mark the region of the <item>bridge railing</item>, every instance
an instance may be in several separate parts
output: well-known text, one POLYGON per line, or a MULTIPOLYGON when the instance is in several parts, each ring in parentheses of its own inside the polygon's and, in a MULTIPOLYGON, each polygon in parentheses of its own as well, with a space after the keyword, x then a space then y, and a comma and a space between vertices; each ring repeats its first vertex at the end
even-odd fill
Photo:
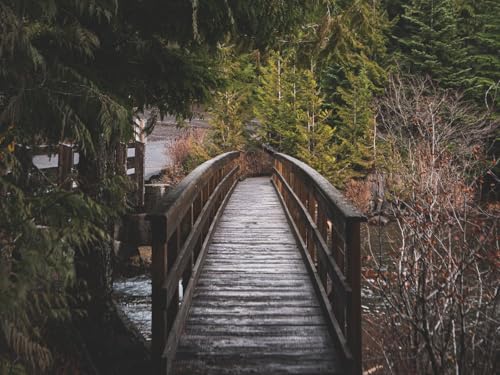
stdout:
POLYGON ((208 244, 211 239, 213 231, 229 197, 237 182, 239 173, 238 152, 228 152, 208 161, 198 167, 193 171, 162 200, 162 206, 147 217, 151 222, 152 242, 152 357, 155 374, 166 374, 169 370, 176 351, 181 331, 188 313, 194 291, 194 286, 198 280, 208 244))
POLYGON ((345 364, 351 374, 361 374, 361 319, 360 286, 360 223, 366 220, 324 177, 306 164, 290 156, 268 150, 274 158, 274 166, 272 180, 286 209, 290 223, 302 248, 309 269, 316 281, 315 285, 324 309, 327 313, 329 326, 345 364))

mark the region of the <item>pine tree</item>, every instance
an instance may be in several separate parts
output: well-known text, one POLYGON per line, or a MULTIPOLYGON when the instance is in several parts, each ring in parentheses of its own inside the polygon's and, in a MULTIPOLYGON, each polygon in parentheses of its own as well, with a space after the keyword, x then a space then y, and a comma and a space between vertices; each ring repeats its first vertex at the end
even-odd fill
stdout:
POLYGON ((293 155, 296 153, 297 135, 297 130, 295 101, 296 87, 294 84, 294 77, 293 56, 288 52, 271 52, 266 64, 261 66, 260 73, 260 84, 256 91, 256 97, 255 114, 261 125, 259 132, 261 140, 279 151, 293 155))
POLYGON ((331 103, 338 103, 339 98, 337 89, 341 87, 347 88, 349 84, 346 77, 349 72, 355 72, 364 69, 373 86, 374 90, 381 91, 386 79, 386 72, 384 68, 386 61, 386 34, 390 25, 379 1, 359 0, 350 2, 340 2, 337 6, 333 7, 334 11, 329 11, 325 17, 320 31, 328 41, 322 53, 322 62, 319 67, 319 75, 322 89, 331 103))
POLYGON ((491 109, 496 109, 500 103, 500 97, 497 93, 500 87, 500 2, 487 0, 480 2, 469 0, 464 0, 460 5, 460 12, 458 22, 460 35, 464 39, 470 63, 469 64, 468 80, 464 86, 464 90, 467 97, 473 99, 481 105, 487 104, 491 109))
POLYGON ((463 39, 459 35, 457 24, 458 14, 456 4, 451 0, 414 0, 404 7, 405 11, 402 17, 401 32, 405 35, 398 39, 400 50, 399 58, 403 67, 411 73, 417 73, 427 75, 438 82, 444 87, 455 88, 462 88, 467 77, 469 63, 463 39))
POLYGON ((371 82, 367 77, 365 71, 362 70, 357 74, 350 73, 346 76, 351 86, 347 89, 343 88, 339 88, 339 95, 343 102, 335 106, 336 115, 338 119, 338 124, 336 127, 336 134, 337 142, 335 148, 335 154, 337 158, 336 165, 337 173, 335 177, 335 184, 341 186, 350 178, 362 177, 373 168, 374 159, 373 154, 373 127, 374 123, 373 96, 373 90, 371 82))
POLYGON ((254 55, 246 53, 236 55, 233 46, 220 46, 218 64, 220 71, 219 75, 223 81, 222 85, 214 94, 208 110, 210 116, 209 121, 211 126, 209 132, 208 145, 213 155, 232 150, 243 150, 247 142, 246 125, 253 119, 253 97, 256 84, 256 68, 253 61, 254 55))
POLYGON ((333 167, 335 160, 333 149, 333 141, 334 129, 327 123, 330 113, 324 109, 324 100, 322 95, 311 71, 306 69, 301 69, 298 75, 297 84, 298 87, 296 100, 297 114, 297 126, 298 134, 297 157, 305 162, 318 171, 327 178, 332 178, 333 167))

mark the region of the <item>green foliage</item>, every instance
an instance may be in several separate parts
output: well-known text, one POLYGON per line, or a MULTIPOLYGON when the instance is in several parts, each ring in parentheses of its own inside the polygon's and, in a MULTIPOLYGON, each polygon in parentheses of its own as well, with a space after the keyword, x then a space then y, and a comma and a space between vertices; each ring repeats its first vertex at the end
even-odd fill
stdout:
POLYGON ((232 150, 243 150, 248 141, 248 135, 244 127, 253 119, 253 97, 256 81, 255 55, 245 54, 236 55, 232 46, 220 46, 219 51, 219 57, 217 62, 220 70, 219 74, 224 84, 213 94, 212 102, 208 109, 210 128, 208 136, 208 141, 211 147, 210 154, 218 154, 232 150))
POLYGON ((384 68, 386 61, 386 45, 387 39, 386 34, 389 29, 390 25, 379 1, 356 0, 356 1, 342 3, 324 16, 323 25, 320 30, 325 47, 321 53, 323 62, 319 64, 320 70, 321 85, 328 99, 332 102, 338 103, 340 99, 338 91, 339 87, 348 88, 349 84, 346 76, 350 73, 356 73, 361 70, 365 70, 367 76, 372 83, 374 91, 381 92, 386 78, 386 72, 384 68))
POLYGON ((291 52, 278 53, 273 51, 269 56, 266 64, 260 67, 260 84, 257 89, 256 98, 255 113, 257 118, 261 124, 259 131, 259 135, 263 142, 268 144, 274 148, 281 151, 292 155, 296 155, 297 133, 296 129, 297 123, 297 119, 295 97, 297 88, 294 82, 295 72, 296 68, 293 61, 294 57, 291 52))
POLYGON ((86 155, 95 155, 97 139, 109 144, 132 134, 130 123, 132 111, 117 100, 89 70, 89 65, 95 60, 100 44, 96 31, 101 23, 108 23, 116 13, 114 1, 55 1, 3 1, 0 5, 1 32, 0 37, 0 209, 2 213, 0 220, 0 367, 14 373, 50 373, 56 364, 58 354, 66 350, 61 344, 61 338, 65 336, 71 323, 70 290, 75 282, 74 256, 91 242, 108 241, 105 231, 110 219, 121 212, 123 201, 119 199, 125 191, 123 182, 111 175, 100 183, 101 198, 116 192, 115 201, 104 201, 100 204, 81 192, 70 193, 62 190, 55 181, 34 168, 28 155, 28 146, 32 148, 39 144, 70 140, 80 145, 80 161, 86 155), (61 330, 61 324, 67 327, 61 330))
POLYGON ((375 115, 373 107, 373 87, 364 70, 361 70, 358 75, 350 73, 346 76, 350 84, 350 89, 339 88, 339 94, 341 101, 335 108, 337 118, 339 124, 336 128, 337 143, 335 150, 337 157, 335 165, 337 172, 335 176, 335 180, 336 184, 341 186, 350 178, 365 176, 366 172, 372 169, 374 164, 373 150, 374 134, 373 130, 375 115))
POLYGON ((267 64, 261 67, 261 82, 257 90, 256 111, 257 118, 261 124, 260 135, 261 140, 278 150, 300 158, 327 177, 332 177, 332 167, 335 161, 332 147, 333 143, 334 131, 327 122, 330 114, 325 108, 324 100, 312 71, 295 65, 295 51, 291 49, 281 54, 276 53, 269 56, 267 64))
POLYGON ((98 22, 103 18, 107 21, 114 11, 106 1, 101 1, 98 6, 95 2, 62 2, 53 0, 41 3, 37 6, 30 2, 19 6, 18 2, 4 1, 0 7, 0 17, 2 21, 2 35, 0 39, 0 49, 2 56, 0 64, 0 122, 3 126, 12 125, 17 142, 27 144, 42 140, 52 140, 57 141, 69 138, 79 143, 82 150, 86 152, 94 152, 94 144, 91 132, 93 128, 102 129, 100 133, 109 141, 113 135, 131 133, 130 123, 131 112, 111 95, 103 89, 99 81, 89 74, 87 65, 94 59, 100 44, 97 33, 84 24, 94 18, 98 22), (87 3, 88 7, 81 5, 87 3))
POLYGON ((298 135, 297 144, 297 157, 304 161, 323 175, 328 178, 333 179, 333 167, 336 162, 332 145, 334 134, 334 130, 327 122, 330 112, 324 109, 324 99, 320 92, 312 72, 308 70, 301 70, 296 78, 297 85, 296 102, 297 131, 298 135))
POLYGON ((405 35, 399 39, 401 53, 399 57, 403 67, 411 73, 427 74, 445 87, 459 88, 466 78, 468 61, 464 43, 458 32, 457 23, 458 14, 456 4, 451 0, 415 0, 404 6, 405 11, 402 17, 404 31, 405 35))
POLYGON ((470 0, 459 1, 459 16, 457 20, 459 32, 465 43, 469 62, 468 79, 464 88, 467 97, 474 100, 482 105, 485 104, 491 109, 496 110, 500 102, 500 97, 497 93, 500 87, 500 4, 496 1, 492 1, 488 0, 479 2, 470 0))
POLYGON ((56 326, 71 319, 68 290, 74 285, 75 277, 73 259, 75 253, 92 241, 102 241, 107 238, 102 229, 107 218, 114 214, 112 210, 91 200, 80 193, 72 193, 60 190, 56 185, 43 184, 32 185, 37 180, 23 181, 21 167, 7 150, 0 149, 0 169, 9 168, 12 173, 8 175, 0 175, 0 255, 0 366, 23 368, 29 373, 46 373, 54 366, 54 358, 62 348, 48 338, 56 326))

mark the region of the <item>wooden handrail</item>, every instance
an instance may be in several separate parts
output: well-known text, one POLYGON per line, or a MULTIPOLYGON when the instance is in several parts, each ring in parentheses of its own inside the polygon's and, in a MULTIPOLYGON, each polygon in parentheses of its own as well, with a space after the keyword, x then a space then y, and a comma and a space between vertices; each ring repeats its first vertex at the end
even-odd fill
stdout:
POLYGON ((360 288, 361 275, 360 252, 360 223, 366 221, 365 217, 346 200, 323 176, 306 164, 288 155, 275 152, 267 147, 267 151, 274 157, 274 165, 272 181, 279 195, 304 256, 309 269, 316 281, 315 286, 326 314, 332 336, 337 340, 337 345, 348 372, 357 375, 361 374, 361 311, 360 288))
POLYGON ((180 333, 188 313, 194 291, 206 253, 207 246, 219 217, 228 199, 238 180, 239 166, 237 162, 240 153, 236 151, 223 154, 202 164, 194 170, 164 198, 159 206, 148 218, 151 222, 152 236, 152 357, 155 374, 164 374, 169 372, 176 351, 180 333), (179 296, 179 284, 182 284, 183 298, 179 296))

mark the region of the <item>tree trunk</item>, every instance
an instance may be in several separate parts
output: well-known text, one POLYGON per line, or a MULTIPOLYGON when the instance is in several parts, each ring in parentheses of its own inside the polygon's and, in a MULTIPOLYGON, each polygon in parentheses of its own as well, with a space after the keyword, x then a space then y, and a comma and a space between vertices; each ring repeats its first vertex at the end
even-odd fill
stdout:
MULTIPOLYGON (((79 280, 85 282, 88 293, 90 297, 87 308, 89 314, 94 313, 99 314, 110 299, 112 288, 112 267, 111 258, 112 244, 111 240, 91 244, 85 249, 80 249, 80 251, 75 257, 77 276, 79 280)), ((78 168, 79 184, 83 192, 94 199, 98 202, 102 202, 105 198, 103 195, 102 182, 108 175, 108 165, 110 161, 114 161, 107 149, 105 142, 101 139, 96 142, 96 151, 93 155, 80 153, 78 168)), ((111 231, 113 227, 112 223, 107 223, 108 233, 112 233, 111 231)))

